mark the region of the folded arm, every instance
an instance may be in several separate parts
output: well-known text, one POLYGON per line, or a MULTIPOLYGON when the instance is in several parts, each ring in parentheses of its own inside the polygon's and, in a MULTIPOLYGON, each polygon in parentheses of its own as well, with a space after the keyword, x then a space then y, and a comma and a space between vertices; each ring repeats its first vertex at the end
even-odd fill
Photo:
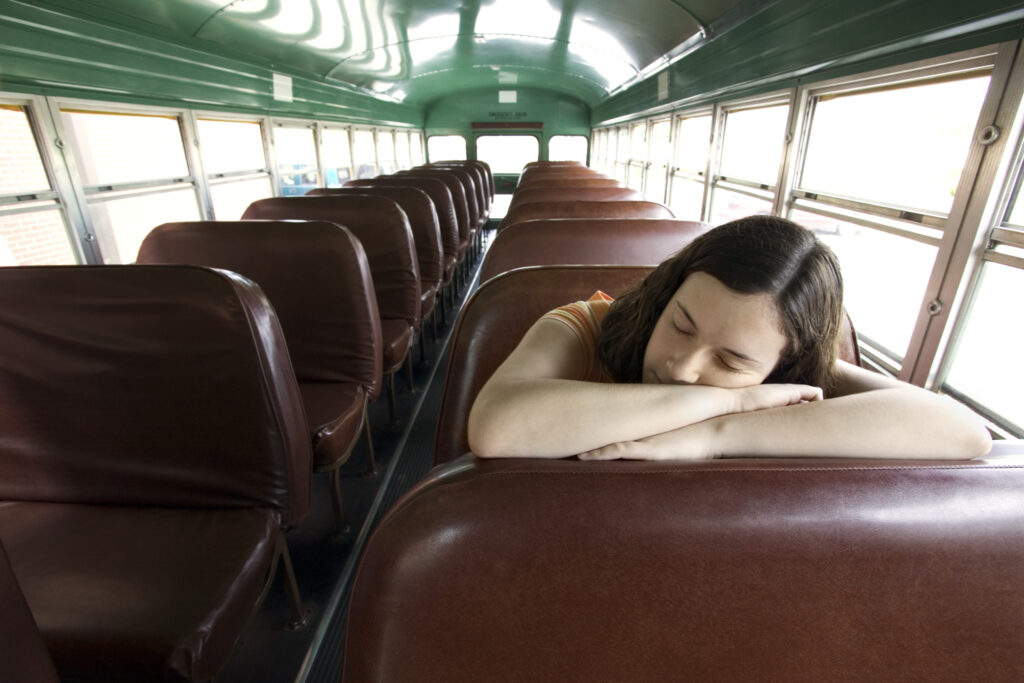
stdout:
POLYGON ((617 442, 632 441, 737 411, 754 410, 820 398, 820 389, 799 385, 766 385, 737 389, 700 386, 617 384, 581 381, 585 367, 582 345, 573 332, 562 323, 548 318, 535 324, 509 357, 483 387, 471 410, 468 427, 470 448, 480 457, 565 457, 617 442))
POLYGON ((990 436, 981 421, 965 407, 947 397, 873 373, 839 361, 840 381, 835 396, 822 401, 720 416, 695 424, 630 442, 620 442, 582 454, 583 459, 637 458, 658 459, 737 457, 846 457, 936 459, 968 459, 986 454, 991 446, 990 436))

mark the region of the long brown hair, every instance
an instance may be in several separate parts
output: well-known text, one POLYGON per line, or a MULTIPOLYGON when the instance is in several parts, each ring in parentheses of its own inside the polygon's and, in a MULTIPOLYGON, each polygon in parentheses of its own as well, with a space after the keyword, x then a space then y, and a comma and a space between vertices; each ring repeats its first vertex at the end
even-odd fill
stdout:
POLYGON ((836 256, 808 230, 790 221, 776 217, 757 215, 726 223, 702 235, 660 265, 638 285, 617 298, 604 319, 598 342, 598 358, 611 377, 620 382, 641 382, 644 352, 657 320, 687 276, 695 272, 704 272, 714 277, 727 287, 741 294, 769 294, 775 301, 788 343, 766 383, 801 383, 822 387, 827 393, 834 385, 834 368, 843 313, 843 285, 836 256))

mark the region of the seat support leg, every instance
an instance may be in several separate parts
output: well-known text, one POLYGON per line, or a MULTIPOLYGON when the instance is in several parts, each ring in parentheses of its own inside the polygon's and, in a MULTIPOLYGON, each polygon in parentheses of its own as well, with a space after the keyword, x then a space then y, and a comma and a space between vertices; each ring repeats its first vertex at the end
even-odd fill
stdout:
POLYGON ((294 632, 302 631, 309 626, 308 612, 303 608, 301 597, 286 541, 283 532, 278 534, 277 545, 277 551, 281 561, 282 578, 290 612, 289 621, 286 625, 286 630, 294 632))

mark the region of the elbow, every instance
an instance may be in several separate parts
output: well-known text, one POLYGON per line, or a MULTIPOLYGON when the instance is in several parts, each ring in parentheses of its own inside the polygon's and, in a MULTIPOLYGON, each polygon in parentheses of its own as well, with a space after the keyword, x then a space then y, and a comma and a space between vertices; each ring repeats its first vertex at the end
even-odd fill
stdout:
POLYGON ((488 417, 486 409, 481 407, 479 398, 471 410, 467 423, 467 440, 471 452, 479 458, 498 458, 507 455, 505 446, 500 437, 500 431, 488 417))

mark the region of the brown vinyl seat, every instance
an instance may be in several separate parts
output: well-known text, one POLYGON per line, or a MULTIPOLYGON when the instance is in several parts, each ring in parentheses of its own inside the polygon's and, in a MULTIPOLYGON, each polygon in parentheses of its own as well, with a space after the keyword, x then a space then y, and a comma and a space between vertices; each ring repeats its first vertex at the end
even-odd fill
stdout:
POLYGON ((443 169, 429 169, 421 167, 417 169, 406 170, 384 178, 431 178, 438 179, 445 183, 451 193, 459 234, 459 248, 457 256, 457 265, 464 275, 468 265, 469 251, 474 232, 464 183, 455 174, 443 169))
MULTIPOLYGON (((420 276, 421 320, 431 319, 444 277, 444 255, 437 213, 430 197, 423 191, 410 186, 318 188, 308 191, 306 196, 332 195, 377 194, 396 202, 407 215, 414 238, 420 276)), ((423 350, 423 336, 420 334, 421 354, 423 350)), ((436 320, 433 333, 436 339, 436 320)))
POLYGON ((644 197, 642 193, 627 187, 579 187, 559 185, 551 187, 537 187, 530 189, 517 189, 513 195, 509 208, 511 210, 520 205, 533 202, 568 201, 643 201, 644 197))
MULTIPOLYGON (((0 531, 10 563, 61 678, 99 680, 209 679, 216 675, 271 584, 276 563, 287 554, 283 531, 302 522, 309 510, 311 453, 300 394, 277 317, 257 285, 237 274, 196 266, 19 266, 0 270, 0 531)), ((302 617, 292 574, 287 583, 296 621, 302 617)))
POLYGON ((527 220, 550 218, 675 218, 674 214, 663 204, 646 201, 543 201, 533 202, 510 208, 497 230, 501 231, 513 224, 527 220))
POLYGON ((387 381, 388 396, 392 423, 396 419, 394 375, 404 364, 410 389, 413 387, 410 349, 415 332, 419 330, 421 321, 420 279, 412 231, 405 213, 394 201, 381 196, 355 195, 351 196, 323 196, 281 197, 262 199, 250 204, 242 216, 243 220, 261 219, 276 220, 308 220, 333 222, 345 226, 359 239, 365 251, 373 280, 381 321, 384 375, 387 381))
POLYGON ((657 265, 711 227, 707 223, 670 219, 542 219, 518 223, 502 231, 491 244, 480 268, 480 281, 483 282, 503 272, 524 266, 570 264, 619 265, 657 265))
POLYGON ((190 264, 221 268, 241 274, 257 283, 274 306, 283 330, 302 397, 312 445, 314 471, 330 472, 336 527, 339 532, 344 528, 339 469, 350 457, 361 433, 365 435, 368 454, 367 471, 376 471, 366 404, 379 396, 382 385, 382 342, 380 318, 372 279, 363 246, 350 231, 333 223, 313 221, 168 222, 153 229, 141 244, 137 262, 148 264, 190 264))
POLYGON ((1024 571, 1024 443, 1000 441, 985 459, 958 462, 813 459, 616 462, 522 459, 478 460, 468 456, 435 471, 397 502, 377 527, 361 559, 352 590, 344 647, 343 682, 400 681, 463 683, 494 680, 555 682, 708 680, 715 681, 1017 681, 1024 670, 1024 571))
POLYGON ((399 172, 399 175, 406 172, 413 173, 420 171, 435 171, 452 173, 462 183, 466 196, 467 206, 470 224, 470 235, 471 255, 475 255, 480 246, 480 234, 487 220, 487 212, 478 192, 478 181, 475 169, 463 166, 439 166, 427 165, 399 172))
POLYGON ((529 189, 556 187, 572 187, 576 188, 587 187, 624 187, 623 183, 617 179, 605 177, 595 177, 591 175, 563 175, 554 176, 533 176, 519 182, 516 188, 517 192, 529 189))
POLYGON ((478 162, 474 160, 466 160, 462 161, 445 161, 431 162, 423 167, 428 168, 454 168, 466 170, 473 174, 478 206, 480 210, 481 218, 480 222, 481 227, 486 223, 489 213, 489 209, 493 196, 491 192, 492 183, 488 173, 488 166, 482 162, 478 162))
MULTIPOLYGON (((443 390, 435 439, 434 464, 448 462, 469 451, 466 425, 470 409, 482 386, 515 347, 531 325, 545 313, 561 305, 588 298, 599 289, 613 297, 642 280, 653 268, 648 266, 560 265, 521 268, 506 272, 484 282, 465 304, 453 331, 449 357, 459 361, 448 364, 443 390)), ((860 363, 854 328, 847 315, 840 337, 839 357, 854 364, 860 363)))
POLYGON ((5 645, 0 651, 0 668, 6 680, 39 683, 58 683, 58 677, 52 661, 11 568, 2 544, 0 542, 0 641, 5 645))
MULTIPOLYGON (((453 287, 452 282, 459 256, 460 236, 453 198, 447 184, 441 179, 424 177, 418 178, 407 176, 398 177, 390 176, 380 176, 375 178, 350 180, 345 182, 345 187, 414 187, 426 193, 433 202, 439 225, 444 256, 443 287, 453 287)), ((444 297, 442 297, 442 314, 444 310, 444 297)))

